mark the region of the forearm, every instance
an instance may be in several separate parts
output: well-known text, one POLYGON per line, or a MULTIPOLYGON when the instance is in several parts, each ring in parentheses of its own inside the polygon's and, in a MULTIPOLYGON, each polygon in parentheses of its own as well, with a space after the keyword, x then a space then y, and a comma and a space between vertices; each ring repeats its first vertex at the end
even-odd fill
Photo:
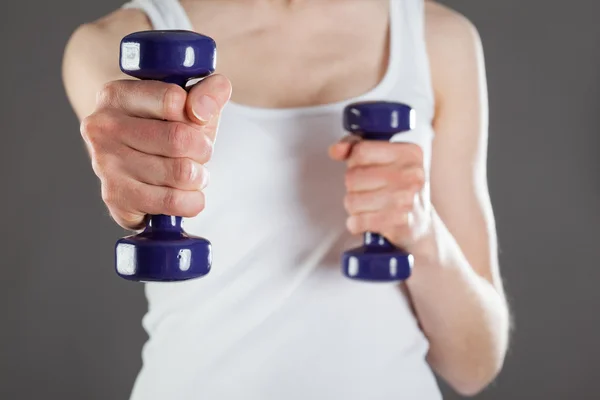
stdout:
POLYGON ((490 282, 478 275, 469 263, 455 240, 439 217, 434 212, 430 231, 412 250, 415 261, 413 276, 406 282, 422 328, 430 342, 429 362, 439 375, 458 391, 466 395, 472 395, 484 388, 498 373, 502 365, 507 346, 509 327, 509 312, 503 295, 490 282))

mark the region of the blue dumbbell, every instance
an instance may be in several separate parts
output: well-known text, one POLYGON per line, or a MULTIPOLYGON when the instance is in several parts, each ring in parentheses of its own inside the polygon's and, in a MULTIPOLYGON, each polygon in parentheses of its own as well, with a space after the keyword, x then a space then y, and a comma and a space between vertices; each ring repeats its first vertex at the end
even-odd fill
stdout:
MULTIPOLYGON (((145 282, 157 281, 164 282, 183 281, 204 276, 209 273, 212 262, 212 253, 211 244, 208 240, 187 234, 182 227, 182 217, 162 215, 153 215, 148 218, 148 224, 142 233, 120 239, 115 245, 115 263, 117 274, 126 280, 145 282)), ((133 33, 123 38, 120 45, 120 68, 126 75, 145 80, 156 80, 185 87, 190 80, 205 77, 213 73, 216 65, 216 45, 213 39, 193 32, 169 30, 167 31, 148 31, 133 33)))
MULTIPOLYGON (((370 232, 365 232, 362 246, 346 251, 342 257, 342 267, 344 275, 350 279, 373 282, 397 282, 405 280, 410 277, 413 265, 413 257, 390 243, 386 238, 379 234, 370 232)), ((378 102, 372 101, 351 104, 344 108, 343 117, 344 128, 349 132, 366 140, 375 140, 388 141, 396 134, 413 130, 415 123, 415 111, 410 107, 404 104, 391 102, 378 102)))

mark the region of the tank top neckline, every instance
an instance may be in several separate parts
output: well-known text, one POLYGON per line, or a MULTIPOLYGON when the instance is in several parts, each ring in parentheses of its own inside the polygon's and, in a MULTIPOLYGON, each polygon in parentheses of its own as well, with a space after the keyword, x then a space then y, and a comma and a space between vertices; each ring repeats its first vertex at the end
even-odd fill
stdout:
POLYGON ((389 13, 388 52, 388 58, 383 76, 374 87, 359 95, 354 97, 322 104, 303 106, 277 108, 252 106, 232 101, 228 101, 228 106, 232 111, 249 116, 253 118, 282 118, 311 115, 328 114, 332 112, 341 111, 348 103, 378 99, 379 98, 386 98, 395 85, 400 68, 398 66, 400 53, 397 48, 399 45, 397 38, 397 28, 399 17, 400 8, 394 5, 394 0, 390 0, 389 13))
MULTIPOLYGON (((224 108, 254 119, 266 118, 271 119, 327 114, 341 111, 348 103, 371 100, 387 97, 394 87, 400 70, 399 66, 400 44, 398 38, 398 27, 401 10, 393 0, 389 0, 388 58, 383 76, 374 87, 359 95, 341 100, 322 104, 292 107, 265 107, 248 105, 230 100, 224 108)), ((178 8, 174 14, 177 21, 168 29, 186 29, 195 30, 188 15, 179 0, 170 0, 170 7, 178 8)))

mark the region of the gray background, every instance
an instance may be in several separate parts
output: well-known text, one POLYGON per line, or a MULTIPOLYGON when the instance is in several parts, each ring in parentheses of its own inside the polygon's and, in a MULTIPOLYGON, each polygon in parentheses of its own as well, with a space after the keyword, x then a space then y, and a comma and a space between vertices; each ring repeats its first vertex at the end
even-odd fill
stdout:
MULTIPOLYGON (((502 269, 515 314, 516 327, 509 356, 500 378, 478 399, 597 399, 600 326, 595 308, 600 302, 599 280, 600 162, 597 153, 600 146, 600 4, 594 0, 549 1, 545 0, 455 0, 444 2, 467 15, 480 29, 486 53, 491 111, 489 178, 500 238, 502 269)), ((139 321, 146 307, 142 287, 117 278, 112 269, 112 245, 124 232, 109 220, 78 132, 79 125, 66 100, 59 75, 63 46, 76 25, 96 18, 121 5, 118 0, 90 0, 10 1, 0 4, 0 78, 1 82, 0 203, 3 212, 0 227, 1 272, 0 289, 0 399, 126 399, 141 362, 139 355, 145 336, 139 321)), ((448 399, 458 398, 448 392, 448 399)))

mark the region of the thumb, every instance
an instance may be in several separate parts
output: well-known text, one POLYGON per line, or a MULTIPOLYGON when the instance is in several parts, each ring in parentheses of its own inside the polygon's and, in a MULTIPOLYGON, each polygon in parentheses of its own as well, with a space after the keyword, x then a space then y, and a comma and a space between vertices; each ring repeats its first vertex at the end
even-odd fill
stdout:
POLYGON ((231 96, 232 90, 231 82, 223 75, 219 74, 215 74, 204 79, 192 87, 189 91, 186 103, 186 114, 190 120, 199 125, 210 127, 214 125, 215 131, 218 124, 218 119, 223 108, 229 100, 231 96))
POLYGON ((344 161, 350 156, 353 146, 361 139, 356 136, 351 135, 345 137, 338 142, 330 146, 328 150, 329 155, 333 160, 338 161, 344 161))

